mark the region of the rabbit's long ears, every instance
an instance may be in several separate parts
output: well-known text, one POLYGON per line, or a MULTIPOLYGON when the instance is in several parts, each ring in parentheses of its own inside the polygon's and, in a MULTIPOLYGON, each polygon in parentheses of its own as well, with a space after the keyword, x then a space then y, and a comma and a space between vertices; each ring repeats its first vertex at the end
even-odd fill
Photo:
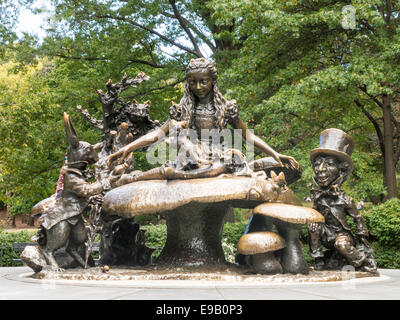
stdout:
POLYGON ((71 147, 75 147, 79 146, 79 139, 75 130, 70 120, 69 115, 64 112, 64 122, 67 139, 68 142, 71 147))

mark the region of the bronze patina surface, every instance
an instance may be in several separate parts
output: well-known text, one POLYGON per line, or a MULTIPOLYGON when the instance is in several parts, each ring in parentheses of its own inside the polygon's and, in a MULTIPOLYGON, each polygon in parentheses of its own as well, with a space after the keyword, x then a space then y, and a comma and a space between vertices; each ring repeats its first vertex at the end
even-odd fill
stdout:
POLYGON ((221 177, 184 180, 160 180, 140 181, 128 184, 114 189, 107 193, 104 199, 103 208, 107 214, 117 214, 126 218, 130 218, 142 214, 158 213, 172 210, 190 203, 199 203, 208 204, 222 202, 234 201, 244 207, 254 207, 255 202, 272 201, 277 200, 279 195, 279 187, 270 179, 265 179, 265 176, 257 177, 246 177, 225 176, 221 177), (252 196, 251 190, 260 190, 260 197, 252 196))
POLYGON ((254 232, 252 233, 248 233, 242 236, 239 241, 237 246, 237 250, 242 254, 246 255, 250 255, 274 251, 281 249, 285 247, 285 241, 277 234, 273 232, 254 232))
POLYGON ((318 210, 325 218, 325 223, 309 223, 309 236, 310 254, 315 260, 315 267, 319 269, 339 269, 346 265, 350 265, 356 269, 375 273, 377 269, 372 250, 367 240, 369 234, 364 219, 358 211, 353 200, 340 188, 352 171, 353 165, 351 158, 354 144, 349 135, 338 129, 326 129, 321 134, 319 148, 313 149, 311 153, 311 160, 315 176, 314 181, 316 188, 312 189, 311 194, 314 201, 314 209, 318 210), (355 231, 352 230, 348 222, 348 218, 352 219, 355 225, 355 231))
MULTIPOLYGON (((103 277, 138 279, 142 277, 162 279, 192 279, 202 272, 210 279, 223 279, 236 272, 237 280, 251 273, 264 274, 289 273, 293 279, 314 279, 317 274, 307 266, 299 239, 300 226, 309 224, 312 257, 319 257, 321 245, 333 244, 329 236, 335 235, 334 247, 354 265, 363 265, 366 271, 373 271, 363 222, 354 210, 352 202, 338 189, 354 167, 350 156, 354 146, 350 137, 336 128, 322 132, 320 147, 311 151, 318 189, 313 192, 315 204, 314 209, 302 207, 301 202, 287 186, 301 178, 301 168, 294 158, 277 152, 250 130, 242 120, 235 100, 228 100, 219 92, 217 71, 213 61, 201 58, 191 60, 187 68, 183 96, 179 103, 171 102, 168 119, 162 124, 149 118, 150 102, 125 101, 118 95, 125 90, 150 79, 142 72, 133 79, 126 76, 118 83, 107 82, 107 92, 98 91, 104 118, 98 121, 78 105, 78 110, 94 127, 102 132, 102 141, 94 145, 79 140, 69 118, 65 114, 65 124, 69 148, 64 190, 60 199, 49 197, 33 207, 32 213, 40 216, 39 248, 27 248, 22 256, 25 262, 44 277, 54 274, 71 278, 77 277, 99 279, 103 277), (238 264, 233 266, 226 262, 221 242, 224 223, 227 215, 233 207, 254 209, 252 220, 238 244, 238 264), (151 262, 152 248, 147 248, 145 232, 134 220, 138 215, 163 213, 166 219, 167 233, 166 243, 154 266, 151 262), (142 172, 134 167, 134 151, 145 151, 151 146, 162 141, 178 151, 176 157, 167 161, 163 160, 158 167, 142 172), (229 127, 239 130, 241 138, 267 156, 250 162, 237 146, 222 143, 219 134, 229 127), (93 263, 89 256, 97 233, 101 236, 99 265, 104 268, 64 272, 61 268, 90 267, 93 263), (343 221, 346 214, 354 218, 358 229, 354 236, 343 221), (49 266, 58 273, 39 271, 49 266), (126 266, 128 271, 117 271, 114 266, 126 266), (93 164, 94 171, 89 171, 88 164, 93 164)), ((322 278, 337 279, 330 275, 319 273, 322 278)), ((288 274, 281 279, 291 279, 288 274)))
POLYGON ((208 281, 212 282, 217 281, 225 281, 231 285, 235 283, 239 286, 260 284, 276 284, 280 285, 289 284, 297 284, 319 282, 326 282, 347 281, 353 279, 358 279, 377 276, 367 272, 353 272, 350 277, 349 272, 333 271, 321 271, 311 270, 307 275, 299 274, 275 274, 271 275, 265 274, 256 274, 241 267, 230 265, 232 266, 206 267, 172 267, 164 266, 130 267, 118 267, 110 268, 109 272, 105 272, 100 268, 78 269, 69 269, 62 273, 58 273, 49 271, 43 271, 34 275, 34 279, 51 280, 119 281, 128 280, 140 285, 140 281, 144 281, 155 280, 159 281, 168 280, 178 280, 183 281, 187 280, 208 281))

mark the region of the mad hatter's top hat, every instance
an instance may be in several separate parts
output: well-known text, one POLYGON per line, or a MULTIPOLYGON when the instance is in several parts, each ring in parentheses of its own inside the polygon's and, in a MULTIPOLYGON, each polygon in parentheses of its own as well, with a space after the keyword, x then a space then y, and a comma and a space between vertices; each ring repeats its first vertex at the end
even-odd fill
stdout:
POLYGON ((323 131, 320 136, 320 144, 318 148, 311 150, 310 157, 312 163, 317 155, 331 155, 336 157, 343 161, 348 162, 352 171, 353 163, 351 157, 354 147, 354 143, 349 135, 339 129, 331 128, 323 131))

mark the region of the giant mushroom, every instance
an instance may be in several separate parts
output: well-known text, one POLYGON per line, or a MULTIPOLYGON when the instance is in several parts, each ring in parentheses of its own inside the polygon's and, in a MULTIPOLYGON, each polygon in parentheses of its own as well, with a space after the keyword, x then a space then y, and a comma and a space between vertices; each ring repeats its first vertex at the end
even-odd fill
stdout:
POLYGON ((155 180, 139 181, 124 185, 108 192, 104 197, 103 208, 104 214, 130 219, 143 214, 165 214, 167 227, 167 238, 165 246, 157 260, 157 264, 172 265, 222 265, 226 263, 221 243, 224 218, 232 207, 252 208, 267 201, 276 201, 279 194, 280 186, 272 179, 266 179, 265 173, 248 176, 221 176, 210 178, 175 180, 155 180))
POLYGON ((257 215, 264 216, 267 221, 276 226, 278 233, 285 240, 286 246, 281 252, 280 262, 284 272, 295 274, 299 273, 304 274, 308 274, 308 266, 303 254, 299 238, 299 233, 302 225, 310 223, 324 223, 324 217, 317 211, 311 208, 287 204, 281 203, 264 203, 253 209, 253 214, 257 215))
POLYGON ((274 252, 285 247, 285 241, 277 233, 265 231, 263 232, 255 232, 244 234, 240 239, 237 246, 238 252, 250 258, 249 265, 253 272, 257 273, 270 274, 282 273, 282 266, 275 257, 274 252))

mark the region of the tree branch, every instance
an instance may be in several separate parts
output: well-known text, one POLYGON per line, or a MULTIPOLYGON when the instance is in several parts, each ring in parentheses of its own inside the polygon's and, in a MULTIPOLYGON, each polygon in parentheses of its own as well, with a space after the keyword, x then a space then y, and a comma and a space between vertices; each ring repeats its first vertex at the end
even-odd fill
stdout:
POLYGON ((57 162, 53 162, 52 164, 45 168, 41 170, 37 171, 31 173, 30 179, 32 180, 36 178, 38 176, 50 170, 57 165, 59 165, 60 161, 55 161, 57 162))
POLYGON ((363 86, 358 86, 358 88, 362 91, 371 99, 381 108, 383 109, 383 103, 381 102, 375 97, 369 94, 367 90, 365 85, 363 86))
MULTIPOLYGON (((106 57, 98 58, 100 57, 88 57, 68 56, 60 53, 57 53, 53 54, 53 57, 59 57, 65 59, 78 60, 97 61, 101 61, 110 60, 110 58, 106 57)), ((151 62, 144 60, 131 58, 127 60, 131 63, 137 63, 150 66, 154 68, 164 68, 167 66, 158 64, 157 63, 153 61, 151 62)))
POLYGON ((102 60, 108 60, 108 58, 104 57, 101 58, 97 57, 84 57, 68 56, 60 53, 56 53, 52 55, 55 57, 58 57, 66 59, 77 60, 97 61, 102 60))
POLYGON ((148 90, 141 92, 139 92, 131 96, 126 97, 129 99, 133 99, 139 96, 142 96, 155 91, 162 90, 168 87, 173 87, 176 85, 185 81, 185 79, 181 79, 169 84, 167 84, 167 85, 154 88, 152 88, 148 90))
MULTIPOLYGON (((195 27, 195 25, 185 18, 181 16, 181 18, 188 27, 203 41, 207 44, 213 53, 216 51, 216 47, 215 46, 210 39, 208 39, 206 35, 199 30, 199 29, 195 27)), ((178 18, 174 15, 167 12, 161 12, 161 14, 169 18, 177 19, 178 18)))
POLYGON ((383 135, 378 123, 377 122, 373 117, 358 100, 354 100, 355 104, 359 107, 364 114, 370 121, 373 125, 375 129, 377 136, 378 136, 379 144, 382 154, 384 154, 385 147, 384 144, 384 140, 383 135))
POLYGON ((138 38, 138 42, 141 44, 144 49, 148 54, 149 55, 152 62, 157 65, 156 60, 154 56, 154 46, 153 48, 150 44, 150 49, 148 45, 146 45, 148 44, 144 42, 139 39, 138 38))
POLYGON ((109 15, 93 15, 94 18, 101 19, 108 19, 117 20, 129 23, 130 24, 148 32, 173 45, 179 48, 200 58, 202 56, 199 56, 197 52, 192 49, 182 45, 174 41, 167 37, 152 29, 129 19, 125 17, 121 17, 109 15))
POLYGON ((176 18, 183 29, 188 36, 193 45, 194 49, 198 54, 199 57, 203 57, 197 42, 189 28, 187 26, 179 12, 176 5, 176 1, 174 0, 169 0, 169 2, 171 6, 176 17, 176 18))
POLYGON ((130 58, 129 60, 129 64, 133 63, 137 63, 146 65, 150 66, 154 68, 166 68, 166 65, 162 65, 158 64, 153 61, 151 62, 139 59, 130 58))

